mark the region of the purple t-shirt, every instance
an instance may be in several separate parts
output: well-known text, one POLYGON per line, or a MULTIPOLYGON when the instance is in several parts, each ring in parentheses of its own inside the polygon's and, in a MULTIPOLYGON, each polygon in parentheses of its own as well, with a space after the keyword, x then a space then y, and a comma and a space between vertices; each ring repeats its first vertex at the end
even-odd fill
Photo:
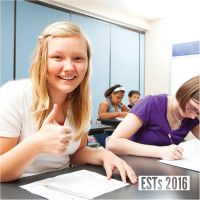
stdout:
POLYGON ((199 120, 197 119, 184 118, 180 127, 180 128, 173 130, 171 130, 169 123, 167 119, 167 95, 165 94, 159 94, 161 95, 156 95, 152 96, 152 95, 147 96, 136 103, 136 105, 132 108, 130 112, 133 113, 139 117, 143 122, 143 126, 130 138, 131 140, 139 143, 152 145, 161 146, 170 145, 171 143, 170 139, 168 136, 169 133, 171 136, 172 142, 175 144, 179 144, 187 135, 192 128, 198 124, 199 124, 199 120))

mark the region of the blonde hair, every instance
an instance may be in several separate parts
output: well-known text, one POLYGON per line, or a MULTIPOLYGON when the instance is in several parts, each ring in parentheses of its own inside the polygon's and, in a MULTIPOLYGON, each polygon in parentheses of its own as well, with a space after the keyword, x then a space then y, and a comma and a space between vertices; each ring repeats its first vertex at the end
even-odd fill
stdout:
POLYGON ((193 99, 197 102, 199 102, 200 98, 200 92, 199 94, 200 85, 200 77, 199 75, 194 77, 182 84, 182 86, 177 90, 176 94, 176 98, 179 104, 180 107, 184 112, 186 108, 186 104, 190 101, 188 100, 193 99))
POLYGON ((78 140, 81 136, 84 130, 87 126, 90 120, 91 115, 90 110, 91 103, 90 99, 90 74, 91 68, 90 64, 91 54, 91 50, 89 41, 87 37, 83 32, 76 24, 69 22, 58 22, 50 25, 42 32, 38 39, 31 67, 30 75, 33 83, 34 96, 32 109, 33 109, 35 119, 38 130, 42 125, 45 119, 51 111, 53 106, 47 90, 47 66, 48 44, 48 39, 54 37, 68 37, 76 35, 81 35, 85 39, 87 47, 88 66, 86 74, 83 80, 77 88, 69 94, 66 100, 65 108, 64 109, 66 115, 67 113, 67 101, 71 102, 72 111, 72 116, 67 116, 72 124, 73 124, 77 132, 75 136, 75 140, 78 140))

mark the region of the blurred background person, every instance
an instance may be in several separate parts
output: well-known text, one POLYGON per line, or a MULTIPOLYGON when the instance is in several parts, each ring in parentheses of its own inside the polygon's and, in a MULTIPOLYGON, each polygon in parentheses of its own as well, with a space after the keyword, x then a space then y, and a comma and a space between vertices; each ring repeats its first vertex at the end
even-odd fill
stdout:
POLYGON ((128 94, 128 99, 130 103, 131 104, 127 105, 130 109, 131 109, 140 98, 140 92, 136 90, 131 90, 128 94))
POLYGON ((125 89, 122 85, 118 84, 115 85, 111 87, 106 90, 104 95, 105 97, 106 98, 102 100, 99 106, 98 117, 100 119, 110 119, 119 118, 123 118, 127 115, 130 110, 126 105, 122 103, 122 99, 123 99, 125 93, 125 89))

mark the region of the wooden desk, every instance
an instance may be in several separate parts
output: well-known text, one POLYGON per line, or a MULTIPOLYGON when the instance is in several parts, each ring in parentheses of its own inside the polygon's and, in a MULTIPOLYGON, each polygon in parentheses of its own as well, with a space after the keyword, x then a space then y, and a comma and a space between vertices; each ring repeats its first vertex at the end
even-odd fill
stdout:
MULTIPOLYGON (((95 199, 199 199, 199 173, 194 171, 176 167, 157 162, 159 159, 141 157, 127 156, 122 156, 134 169, 138 177, 139 176, 143 175, 158 176, 171 176, 169 175, 178 176, 190 176, 190 191, 142 191, 138 190, 138 184, 132 185, 127 186, 106 194, 100 196, 95 199)), ((43 179, 56 176, 65 173, 73 172, 74 171, 84 169, 96 172, 105 175, 105 170, 101 167, 94 166, 88 165, 83 165, 85 166, 80 166, 47 173, 44 174, 27 177, 22 178, 17 181, 12 182, 8 183, 0 183, 1 191, 1 199, 43 199, 43 198, 29 192, 19 187, 19 186, 43 179)), ((121 180, 120 176, 116 173, 112 177, 121 180)))

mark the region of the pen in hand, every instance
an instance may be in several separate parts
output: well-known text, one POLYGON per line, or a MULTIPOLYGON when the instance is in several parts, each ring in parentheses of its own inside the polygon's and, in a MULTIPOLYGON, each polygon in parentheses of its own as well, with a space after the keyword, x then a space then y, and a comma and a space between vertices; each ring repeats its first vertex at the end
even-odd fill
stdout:
POLYGON ((173 142, 170 134, 168 134, 168 136, 170 140, 171 144, 173 144, 173 142))
POLYGON ((172 157, 168 160, 174 160, 181 159, 182 158, 183 148, 181 146, 175 145, 174 145, 174 142, 172 140, 171 134, 168 134, 169 139, 171 143, 172 146, 173 144, 174 146, 173 150, 172 148, 173 152, 172 150, 172 157))

